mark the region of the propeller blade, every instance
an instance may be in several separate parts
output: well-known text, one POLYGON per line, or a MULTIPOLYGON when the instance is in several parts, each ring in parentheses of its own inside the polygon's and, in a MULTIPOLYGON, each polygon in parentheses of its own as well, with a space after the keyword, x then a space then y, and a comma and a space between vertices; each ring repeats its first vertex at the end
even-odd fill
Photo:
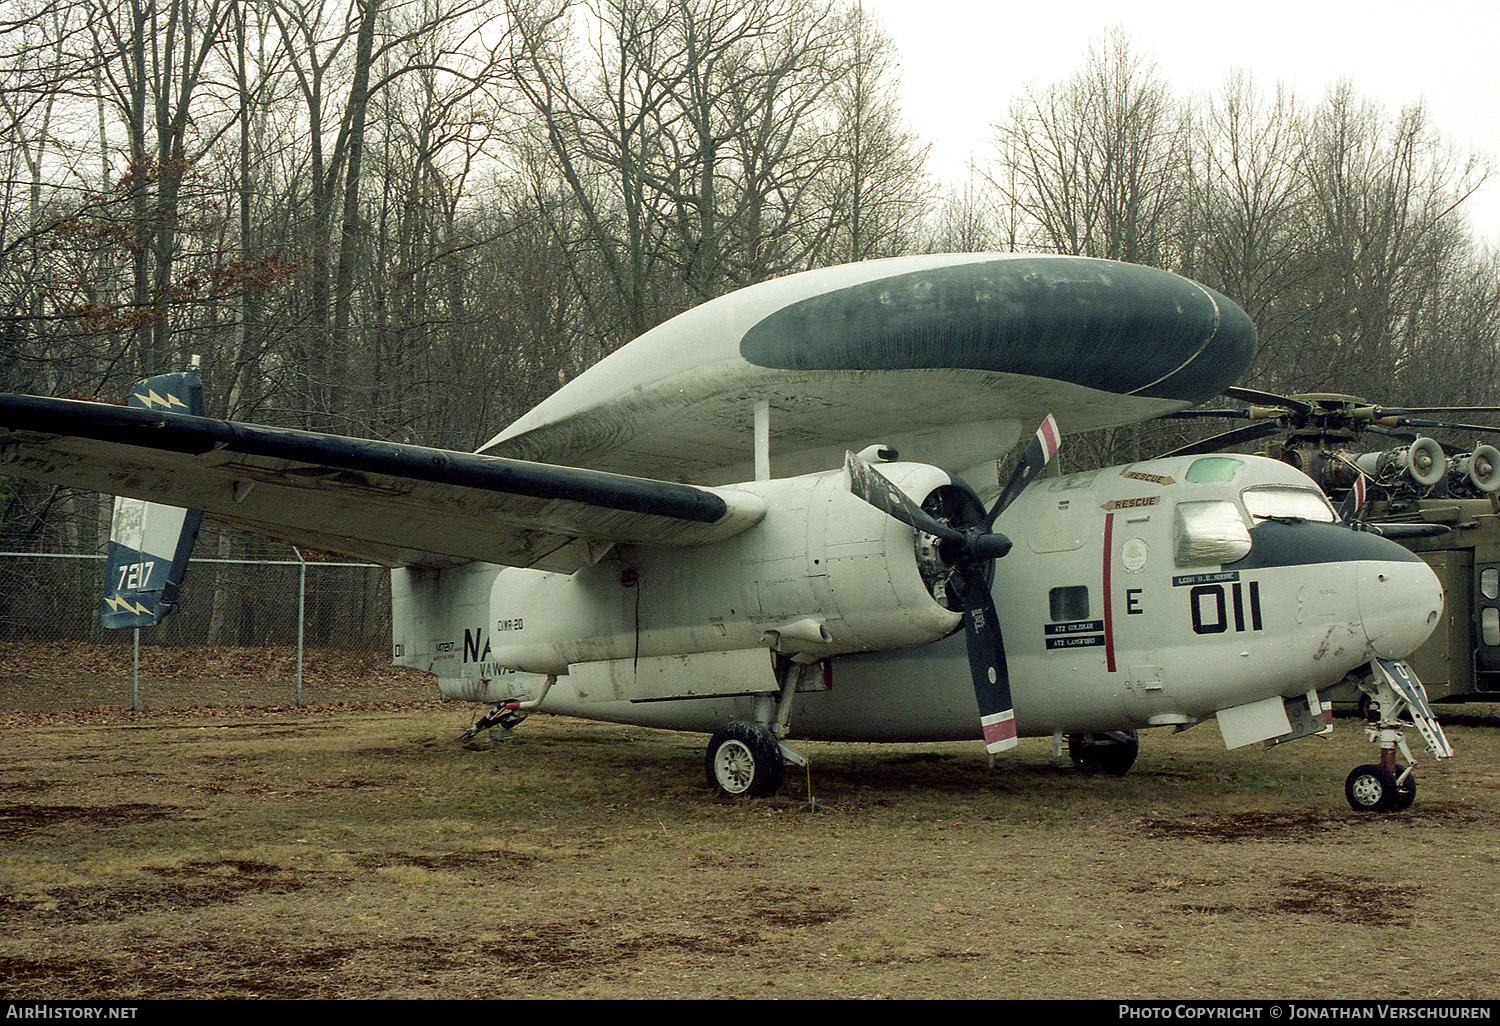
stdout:
POLYGON ((965 630, 970 666, 986 749, 992 754, 1015 747, 1017 737, 1004 644, 989 585, 980 567, 974 564, 963 573, 963 597, 965 630))
POLYGON ((942 539, 960 541, 965 537, 963 533, 935 519, 908 495, 873 467, 851 452, 846 452, 846 468, 850 477, 851 491, 861 499, 895 519, 915 529, 942 539))
POLYGON ((1267 420, 1253 423, 1194 442, 1162 454, 1158 458, 1214 453, 1230 446, 1258 439, 1282 430, 1281 425, 1275 421, 1267 420))
POLYGON ((1060 447, 1060 435, 1054 417, 1049 414, 1040 424, 1022 458, 1015 467, 1009 480, 987 517, 984 526, 986 531, 990 530, 998 517, 1037 475, 1046 467, 1060 447))
POLYGON ((1339 516, 1342 521, 1349 522, 1357 519, 1365 504, 1369 479, 1364 473, 1360 471, 1340 507, 1339 516))

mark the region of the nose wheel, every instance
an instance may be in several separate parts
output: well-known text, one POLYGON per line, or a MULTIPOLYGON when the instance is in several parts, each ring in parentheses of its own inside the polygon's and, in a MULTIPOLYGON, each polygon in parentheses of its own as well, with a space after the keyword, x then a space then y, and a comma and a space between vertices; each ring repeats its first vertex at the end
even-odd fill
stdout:
POLYGON ((1360 685, 1369 702, 1361 704, 1369 710, 1369 737, 1380 749, 1380 763, 1357 766, 1346 779, 1346 798, 1353 811, 1364 813, 1386 813, 1404 811, 1412 805, 1416 791, 1412 754, 1403 737, 1403 728, 1408 725, 1416 727, 1431 754, 1437 759, 1450 758, 1453 752, 1428 703, 1425 689, 1405 662, 1378 659, 1371 663, 1372 679, 1360 685), (1397 752, 1404 757, 1408 765, 1398 765, 1397 752))
POLYGON ((1397 774, 1380 765, 1363 765, 1355 768, 1346 779, 1346 798, 1354 811, 1377 813, 1402 811, 1410 807, 1414 800, 1416 789, 1415 778, 1411 767, 1399 768, 1397 774))

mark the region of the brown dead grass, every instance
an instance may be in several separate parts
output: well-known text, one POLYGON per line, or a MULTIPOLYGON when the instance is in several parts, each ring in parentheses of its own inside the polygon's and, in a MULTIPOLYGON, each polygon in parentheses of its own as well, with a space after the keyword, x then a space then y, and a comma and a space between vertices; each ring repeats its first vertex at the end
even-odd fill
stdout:
POLYGON ((1343 803, 1343 774, 1372 753, 1357 722, 1340 720, 1334 739, 1226 753, 1212 725, 1144 736, 1139 765, 1123 779, 1078 777, 1034 738, 991 770, 977 744, 920 746, 806 745, 813 764, 771 799, 739 803, 714 799, 701 780, 702 737, 533 716, 510 744, 480 750, 457 743, 475 710, 422 696, 289 707, 53 708, 6 719, 0 749, 0 999, 448 998, 875 997, 1494 1000, 1500 974, 1489 954, 1500 901, 1500 728, 1491 716, 1455 716, 1448 728, 1459 757, 1439 766, 1423 758, 1417 805, 1401 817, 1358 817, 1343 803))
MULTIPOLYGON (((23 721, 28 714, 64 712, 111 716, 137 708, 144 710, 183 709, 220 706, 253 707, 298 705, 296 647, 141 646, 138 671, 130 643, 0 642, 0 723, 23 721)), ((316 706, 438 700, 432 677, 391 663, 385 652, 309 649, 303 655, 301 705, 316 706)))

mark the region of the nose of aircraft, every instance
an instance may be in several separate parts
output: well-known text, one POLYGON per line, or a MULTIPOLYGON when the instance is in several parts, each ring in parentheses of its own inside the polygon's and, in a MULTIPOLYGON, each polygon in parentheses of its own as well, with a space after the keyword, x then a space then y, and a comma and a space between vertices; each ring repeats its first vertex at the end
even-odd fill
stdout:
POLYGON ((1315 575, 1322 564, 1353 564, 1357 613, 1371 652, 1381 658, 1404 659, 1423 643, 1437 627, 1443 608, 1443 593, 1437 576, 1419 556, 1389 539, 1370 532, 1352 530, 1342 524, 1268 520, 1252 528, 1252 551, 1238 563, 1226 564, 1225 570, 1266 566, 1302 566, 1315 575))
POLYGON ((1393 551, 1389 560, 1373 560, 1360 562, 1357 577, 1358 602, 1364 631, 1372 651, 1382 659, 1404 659, 1428 639, 1440 620, 1444 602, 1441 584, 1429 566, 1395 543, 1386 541, 1393 551))

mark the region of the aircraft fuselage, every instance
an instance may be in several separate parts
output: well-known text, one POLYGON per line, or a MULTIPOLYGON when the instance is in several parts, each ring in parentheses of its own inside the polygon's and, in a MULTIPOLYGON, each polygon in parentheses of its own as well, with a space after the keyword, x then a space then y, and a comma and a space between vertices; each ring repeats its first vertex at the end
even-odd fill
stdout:
MULTIPOLYGON (((535 697, 549 674, 555 678, 541 709, 579 717, 703 731, 746 716, 780 687, 776 667, 789 660, 813 667, 800 680, 788 736, 829 740, 923 741, 972 739, 980 733, 960 620, 924 571, 923 537, 850 495, 846 475, 840 471, 737 486, 767 499, 763 523, 724 543, 687 549, 621 549, 573 576, 475 565, 448 571, 395 571, 397 661, 436 673, 447 696, 490 703, 535 697)), ((1423 641, 1441 615, 1442 591, 1427 566, 1395 543, 1338 525, 1314 484, 1291 467, 1257 456, 1212 456, 1161 460, 1036 481, 995 525, 1015 546, 996 565, 992 589, 1007 648, 1018 733, 1027 736, 1192 724, 1224 710, 1331 686, 1375 657, 1402 658, 1423 641)), ((921 464, 887 464, 881 470, 919 501, 948 477, 921 464)))

